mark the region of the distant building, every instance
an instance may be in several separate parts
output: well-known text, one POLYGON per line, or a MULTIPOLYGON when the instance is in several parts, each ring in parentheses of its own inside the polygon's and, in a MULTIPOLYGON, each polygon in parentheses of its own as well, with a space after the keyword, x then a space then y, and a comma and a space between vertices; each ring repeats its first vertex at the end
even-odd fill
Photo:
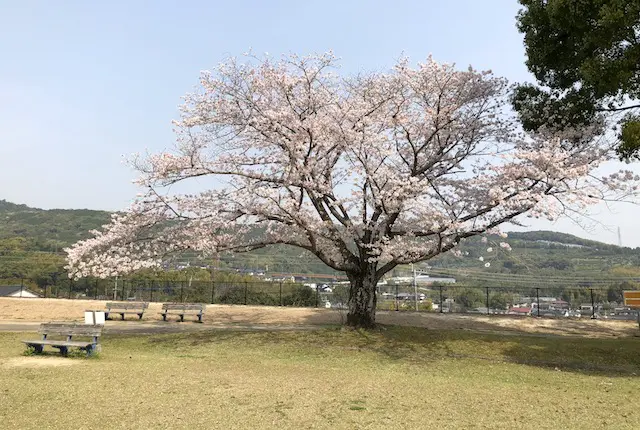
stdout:
POLYGON ((531 315, 532 309, 531 307, 513 307, 506 313, 509 315, 531 315))
POLYGON ((580 305, 579 310, 582 312, 593 312, 594 307, 593 306, 592 304, 588 303, 584 303, 580 305))
MULTIPOLYGON (((445 277, 434 277, 426 275, 417 275, 415 278, 417 285, 429 285, 435 283, 454 283, 456 282, 455 278, 445 277)), ((414 277, 410 276, 405 277, 396 277, 388 278, 385 283, 389 285, 398 284, 413 284, 414 277)))
POLYGON ((0 286, 0 297, 30 298, 34 298, 39 297, 39 295, 29 290, 23 286, 18 285, 16 286, 0 286))
POLYGON ((544 240, 536 240, 535 242, 541 243, 546 245, 549 246, 553 245, 554 246, 560 246, 568 248, 591 248, 586 246, 577 244, 572 244, 554 241, 544 240))
POLYGON ((570 307, 568 302, 563 300, 557 300, 551 303, 552 309, 557 310, 568 310, 570 307))
POLYGON ((520 297, 514 305, 514 307, 530 307, 534 309, 538 309, 538 302, 540 310, 568 310, 570 306, 568 302, 562 300, 555 297, 520 297))
POLYGON ((425 275, 418 275, 416 278, 416 282, 420 284, 429 283, 427 284, 438 283, 456 283, 456 279, 451 277, 437 277, 425 275))
MULTIPOLYGON (((406 300, 415 301, 416 296, 412 293, 398 293, 396 297, 399 300, 406 300)), ((426 298, 425 294, 419 292, 418 296, 418 300, 422 301, 426 299, 426 298)))

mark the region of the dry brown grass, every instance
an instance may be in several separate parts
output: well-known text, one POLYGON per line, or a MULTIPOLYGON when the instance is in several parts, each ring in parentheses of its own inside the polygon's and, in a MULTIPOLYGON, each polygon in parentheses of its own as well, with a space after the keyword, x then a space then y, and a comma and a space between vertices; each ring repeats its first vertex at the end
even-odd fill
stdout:
POLYGON ((83 362, 79 360, 72 360, 68 358, 45 356, 34 356, 30 357, 18 357, 7 359, 1 362, 0 363, 0 368, 4 367, 5 369, 18 368, 36 368, 49 367, 70 366, 83 364, 83 362))
MULTIPOLYGON (((480 331, 512 333, 545 334, 594 337, 616 337, 637 335, 639 331, 636 322, 583 319, 545 319, 514 317, 450 314, 379 311, 377 319, 381 324, 420 327, 439 330, 457 329, 480 331)), ((230 305, 208 305, 204 320, 206 325, 224 326, 233 325, 281 325, 290 326, 339 324, 344 315, 340 311, 323 309, 230 305)), ((0 321, 47 321, 82 320, 84 310, 93 309, 104 309, 106 301, 54 299, 26 299, 0 298, 0 321)), ((151 303, 143 321, 160 321, 161 303, 151 303)), ((128 319, 137 319, 131 315, 128 319)))

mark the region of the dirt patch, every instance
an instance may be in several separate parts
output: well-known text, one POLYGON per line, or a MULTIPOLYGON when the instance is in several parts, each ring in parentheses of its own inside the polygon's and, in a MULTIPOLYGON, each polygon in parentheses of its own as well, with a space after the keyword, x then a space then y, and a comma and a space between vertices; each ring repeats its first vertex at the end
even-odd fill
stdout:
MULTIPOLYGON (((340 316, 338 312, 324 309, 229 305, 208 305, 204 320, 205 324, 288 324, 331 324, 340 323, 340 316)), ((55 299, 31 298, 0 298, 0 321, 84 321, 84 310, 101 310, 105 309, 107 301, 55 299)), ((161 321, 162 303, 150 303, 148 308, 143 317, 143 321, 161 321)), ((137 320, 137 316, 128 315, 126 320, 137 320)), ((169 320, 177 320, 176 316, 170 316, 169 320)), ((187 317, 187 321, 196 319, 187 317)), ((114 316, 119 319, 119 315, 114 316)))
POLYGON ((82 321, 84 318, 84 310, 105 309, 105 301, 74 300, 56 299, 30 298, 0 298, 0 320, 29 321, 82 321))
MULTIPOLYGON (((635 336, 639 334, 637 323, 630 321, 595 320, 587 319, 549 319, 528 317, 489 316, 475 315, 378 311, 377 321, 383 324, 419 327, 436 330, 455 329, 498 332, 595 337, 608 337, 635 336)), ((208 305, 204 320, 205 325, 219 326, 268 325, 288 326, 341 324, 345 316, 345 311, 325 309, 231 305, 208 305)), ((52 321, 83 321, 85 310, 99 310, 105 308, 105 301, 56 299, 32 299, 0 298, 0 321, 31 321, 35 322, 52 321)), ((161 303, 150 303, 149 307, 142 321, 161 321, 161 303)), ((113 328, 120 322, 116 320, 108 323, 113 328)), ((128 315, 127 320, 136 321, 137 317, 128 315)), ((184 322, 185 326, 194 323, 184 322)))
POLYGON ((33 368, 56 367, 69 366, 81 363, 77 360, 73 360, 68 358, 50 357, 16 357, 4 361, 0 361, 0 367, 9 368, 33 368))

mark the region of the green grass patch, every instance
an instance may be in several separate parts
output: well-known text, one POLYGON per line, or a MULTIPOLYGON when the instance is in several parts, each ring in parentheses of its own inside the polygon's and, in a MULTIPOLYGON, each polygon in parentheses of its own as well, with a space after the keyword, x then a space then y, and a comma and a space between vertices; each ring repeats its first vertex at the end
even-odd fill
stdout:
POLYGON ((105 336, 99 359, 75 359, 67 366, 50 354, 45 357, 23 356, 22 334, 0 333, 0 421, 5 428, 191 428, 522 428, 639 428, 640 424, 637 402, 640 385, 640 338, 602 339, 481 334, 464 331, 438 331, 385 326, 375 331, 357 331, 332 328, 315 331, 267 332, 210 331, 184 334, 141 336, 105 336))

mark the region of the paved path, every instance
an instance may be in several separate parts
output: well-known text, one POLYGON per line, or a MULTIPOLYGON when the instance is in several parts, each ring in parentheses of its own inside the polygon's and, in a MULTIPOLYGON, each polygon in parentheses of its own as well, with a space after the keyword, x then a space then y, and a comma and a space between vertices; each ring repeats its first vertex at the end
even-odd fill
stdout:
MULTIPOLYGON (((323 326, 315 325, 286 325, 264 324, 258 325, 224 324, 201 324, 186 322, 182 323, 174 322, 149 322, 127 321, 106 321, 104 332, 106 334, 152 334, 173 333, 194 332, 218 330, 257 331, 319 330, 323 326)), ((41 322, 15 321, 0 321, 0 332, 36 332, 41 322)))

